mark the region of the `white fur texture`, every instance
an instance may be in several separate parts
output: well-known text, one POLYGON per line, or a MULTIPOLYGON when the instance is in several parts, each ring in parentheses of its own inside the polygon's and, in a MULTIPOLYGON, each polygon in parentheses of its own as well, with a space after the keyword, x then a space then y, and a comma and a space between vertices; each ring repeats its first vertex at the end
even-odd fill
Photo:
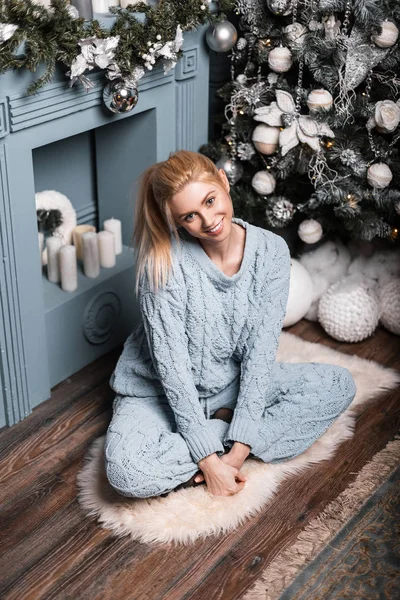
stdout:
POLYGON ((190 544, 197 540, 226 533, 235 529, 262 510, 275 493, 280 483, 292 475, 303 471, 316 463, 332 457, 340 443, 352 437, 355 424, 355 414, 359 413, 362 406, 385 390, 394 388, 400 384, 400 375, 397 371, 383 367, 374 362, 339 352, 320 344, 308 342, 287 332, 282 331, 277 356, 277 362, 320 362, 340 365, 350 369, 357 386, 357 393, 351 405, 306 452, 287 462, 274 465, 267 464, 255 459, 246 460, 241 470, 249 478, 242 491, 232 497, 221 497, 210 495, 205 485, 171 492, 168 496, 143 499, 129 499, 117 494, 109 484, 105 475, 103 450, 104 436, 94 441, 87 454, 85 463, 77 477, 80 504, 91 515, 95 516, 100 524, 118 536, 128 536, 145 543, 157 544, 161 543, 190 544))

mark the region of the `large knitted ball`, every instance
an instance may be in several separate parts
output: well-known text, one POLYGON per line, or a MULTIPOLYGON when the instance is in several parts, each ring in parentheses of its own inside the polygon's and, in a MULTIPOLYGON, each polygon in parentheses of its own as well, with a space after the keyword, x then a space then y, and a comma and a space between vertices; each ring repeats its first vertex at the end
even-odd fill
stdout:
POLYGON ((291 257, 291 264, 290 283, 288 299, 283 327, 288 327, 296 323, 303 318, 310 308, 313 296, 313 283, 310 275, 306 268, 297 260, 291 257))
POLYGON ((382 287, 379 292, 380 306, 381 311, 380 322, 387 330, 397 335, 400 335, 400 279, 394 279, 382 287))
POLYGON ((347 342, 358 342, 370 336, 375 330, 379 322, 380 309, 378 299, 372 294, 368 293, 367 289, 361 278, 360 274, 356 273, 338 281, 329 287, 319 301, 318 310, 318 319, 325 331, 336 340, 347 342))

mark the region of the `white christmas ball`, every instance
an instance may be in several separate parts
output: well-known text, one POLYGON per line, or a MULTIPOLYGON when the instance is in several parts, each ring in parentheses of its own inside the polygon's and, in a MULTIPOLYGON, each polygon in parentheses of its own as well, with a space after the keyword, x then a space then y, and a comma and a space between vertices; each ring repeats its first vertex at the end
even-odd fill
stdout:
POLYGON ((302 222, 299 226, 298 231, 299 236, 302 241, 308 244, 312 244, 318 242, 322 238, 323 232, 322 226, 319 222, 314 219, 307 219, 302 222))
POLYGON ((393 46, 396 42, 398 38, 399 32, 398 28, 393 22, 389 21, 383 21, 381 24, 382 29, 381 33, 375 36, 372 36, 372 40, 378 47, 383 48, 388 48, 393 46))
POLYGON ((300 321, 306 314, 311 306, 313 295, 313 283, 310 275, 306 268, 297 260, 291 257, 291 262, 290 283, 288 299, 285 317, 283 323, 283 327, 288 327, 300 321))
POLYGON ((375 330, 379 322, 380 309, 378 301, 374 294, 369 294, 358 272, 357 273, 346 277, 330 286, 320 300, 318 306, 318 320, 327 333, 335 339, 345 342, 359 342, 369 337, 375 330))
POLYGON ((275 177, 270 173, 266 171, 259 171, 253 176, 252 181, 252 186, 255 191, 262 196, 271 194, 275 190, 276 182, 275 177))
POLYGON ((254 130, 252 136, 252 140, 254 145, 259 152, 266 155, 270 155, 276 152, 278 148, 278 143, 279 139, 280 131, 279 127, 270 126, 263 124, 259 124, 254 130))
POLYGON ((379 290, 379 296, 381 313, 380 316, 380 323, 389 331, 397 335, 400 335, 400 279, 393 279, 385 285, 379 290))
POLYGON ((269 53, 268 58, 268 64, 272 71, 279 73, 288 72, 292 65, 292 55, 290 51, 287 47, 277 47, 272 49, 269 53))
POLYGON ((322 89, 315 89, 310 92, 307 98, 307 105, 310 110, 315 110, 321 108, 326 110, 330 109, 333 103, 333 98, 329 91, 322 89))
POLYGON ((371 186, 375 188, 380 189, 387 187, 390 183, 393 176, 391 171, 389 167, 384 163, 375 163, 370 166, 367 171, 367 178, 368 182, 371 186))

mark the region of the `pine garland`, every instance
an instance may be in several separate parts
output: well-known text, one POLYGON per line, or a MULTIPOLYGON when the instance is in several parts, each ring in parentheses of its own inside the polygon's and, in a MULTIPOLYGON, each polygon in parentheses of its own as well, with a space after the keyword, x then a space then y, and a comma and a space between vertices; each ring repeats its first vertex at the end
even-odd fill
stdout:
POLYGON ((129 77, 136 66, 143 66, 144 62, 142 55, 147 52, 147 42, 155 40, 158 34, 165 41, 174 39, 177 25, 180 24, 182 31, 190 31, 207 22, 215 23, 225 18, 224 11, 231 10, 234 0, 223 0, 219 2, 220 13, 211 12, 207 4, 200 0, 160 0, 154 7, 141 2, 123 9, 119 7, 111 7, 109 12, 116 16, 116 21, 110 30, 106 29, 96 20, 89 21, 82 18, 74 18, 71 14, 67 0, 52 0, 50 10, 35 3, 31 0, 0 0, 0 25, 10 24, 18 27, 10 38, 0 43, 0 73, 15 69, 25 68, 34 73, 42 62, 45 66, 45 73, 27 88, 27 94, 34 94, 52 79, 58 62, 69 68, 80 52, 78 44, 80 40, 91 37, 103 39, 118 35, 120 39, 115 53, 116 61, 120 68, 122 77, 129 77), (16 51, 22 42, 25 42, 24 55, 17 55, 16 51), (137 18, 145 14, 144 23, 137 18), (205 4, 205 9, 200 8, 205 4))

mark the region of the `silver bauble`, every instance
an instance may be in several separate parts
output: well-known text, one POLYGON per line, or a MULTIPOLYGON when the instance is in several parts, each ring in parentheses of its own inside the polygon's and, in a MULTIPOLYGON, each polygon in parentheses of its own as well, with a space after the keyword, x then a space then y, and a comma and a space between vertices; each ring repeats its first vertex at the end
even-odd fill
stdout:
POLYGON ((206 40, 210 48, 216 52, 228 52, 235 44, 238 37, 237 31, 234 25, 227 20, 225 20, 209 27, 206 32, 206 40))
POLYGON ((278 16, 285 16, 290 15, 293 11, 293 4, 292 0, 267 0, 266 3, 269 10, 274 14, 278 16))
POLYGON ((222 168, 225 172, 227 177, 230 184, 233 185, 238 181, 239 181, 243 173, 243 165, 238 161, 234 159, 230 158, 226 156, 222 156, 217 162, 216 165, 217 169, 222 168))
POLYGON ((113 113, 125 113, 131 111, 136 105, 138 101, 138 91, 137 87, 128 85, 121 79, 117 79, 107 84, 103 91, 103 100, 106 107, 113 113))
POLYGON ((277 196, 279 197, 270 198, 270 202, 265 211, 265 213, 271 224, 275 227, 285 227, 292 221, 295 210, 293 204, 283 196, 277 196))

